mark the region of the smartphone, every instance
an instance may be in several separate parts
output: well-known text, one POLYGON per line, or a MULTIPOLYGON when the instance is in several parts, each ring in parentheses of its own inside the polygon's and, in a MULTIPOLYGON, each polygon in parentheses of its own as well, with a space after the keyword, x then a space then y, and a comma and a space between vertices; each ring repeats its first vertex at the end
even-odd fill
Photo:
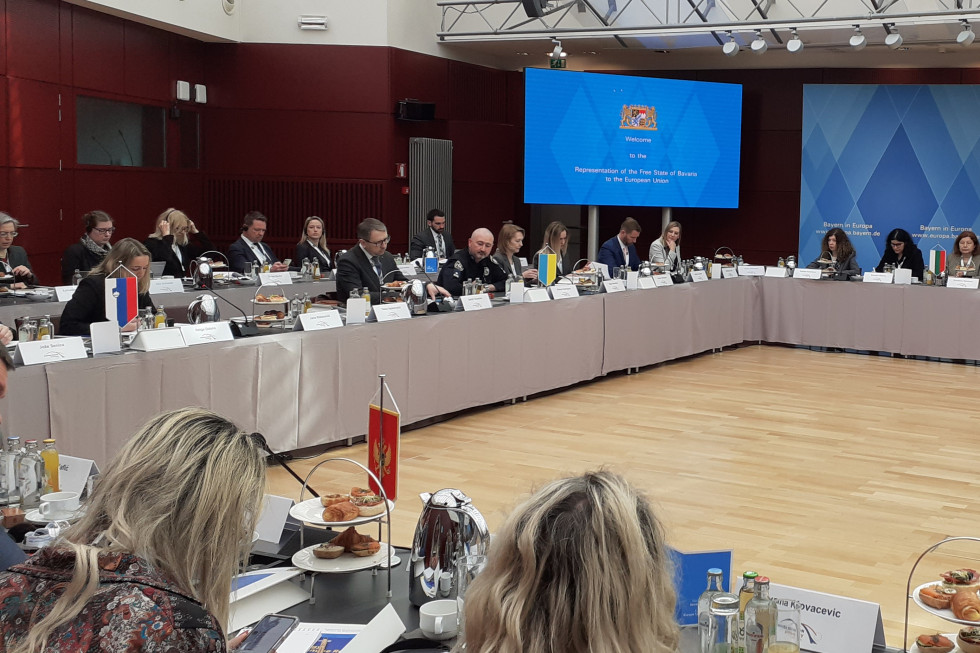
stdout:
POLYGON ((281 644, 293 629, 297 626, 299 621, 298 617, 276 614, 270 614, 263 617, 255 626, 237 650, 255 653, 269 653, 281 644))
POLYGON ((283 264, 288 267, 289 266, 291 265, 292 261, 293 260, 288 258, 283 261, 283 264))

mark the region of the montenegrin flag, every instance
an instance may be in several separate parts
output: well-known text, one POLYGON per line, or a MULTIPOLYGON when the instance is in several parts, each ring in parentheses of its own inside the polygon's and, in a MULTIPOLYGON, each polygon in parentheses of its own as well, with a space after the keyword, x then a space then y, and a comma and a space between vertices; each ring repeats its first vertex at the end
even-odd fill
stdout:
POLYGON ((929 269, 937 275, 946 270, 946 251, 942 249, 937 250, 930 250, 929 257, 929 269))
MULTIPOLYGON (((393 501, 397 499, 398 491, 398 473, 400 454, 400 412, 385 382, 383 391, 385 395, 381 409, 381 390, 369 404, 368 449, 368 469, 381 480, 387 498, 393 501)), ((369 476, 368 483, 371 490, 380 495, 380 490, 377 483, 369 476)))
POLYGON ((539 280, 546 285, 550 285, 555 282, 557 274, 557 255, 553 253, 551 254, 546 254, 542 252, 538 256, 538 276, 539 280))
POLYGON ((136 277, 126 277, 124 278, 107 278, 105 282, 105 294, 106 320, 117 323, 120 329, 138 315, 138 281, 136 277))

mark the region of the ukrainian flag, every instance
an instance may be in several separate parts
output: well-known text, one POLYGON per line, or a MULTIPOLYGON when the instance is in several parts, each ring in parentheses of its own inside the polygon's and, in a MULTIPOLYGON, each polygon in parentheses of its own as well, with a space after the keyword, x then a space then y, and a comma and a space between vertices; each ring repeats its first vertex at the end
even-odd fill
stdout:
POLYGON ((538 278, 540 282, 546 285, 550 285, 555 282, 557 275, 557 254, 546 254, 542 252, 538 256, 538 278))

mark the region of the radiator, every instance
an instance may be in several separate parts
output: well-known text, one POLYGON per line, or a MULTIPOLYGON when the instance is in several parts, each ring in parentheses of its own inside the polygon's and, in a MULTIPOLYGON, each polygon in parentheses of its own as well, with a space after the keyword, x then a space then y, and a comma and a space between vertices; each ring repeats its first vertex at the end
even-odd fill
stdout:
POLYGON ((411 138, 409 144, 409 184, 411 189, 409 211, 409 235, 416 234, 426 227, 425 217, 429 210, 439 207, 447 216, 447 231, 451 231, 452 205, 452 141, 448 140, 424 138, 411 138))

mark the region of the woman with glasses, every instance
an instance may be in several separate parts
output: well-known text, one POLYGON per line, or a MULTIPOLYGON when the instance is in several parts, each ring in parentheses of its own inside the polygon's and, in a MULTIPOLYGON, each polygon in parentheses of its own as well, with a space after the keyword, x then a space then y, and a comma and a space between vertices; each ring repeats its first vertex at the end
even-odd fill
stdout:
POLYGON ((885 250, 879 263, 875 268, 875 272, 883 272, 886 264, 902 269, 910 269, 913 276, 921 281, 924 269, 924 262, 922 253, 912 241, 911 235, 904 229, 896 228, 889 233, 885 240, 885 250))
POLYGON ((198 230, 193 221, 183 212, 173 208, 169 208, 158 216, 156 223, 156 231, 148 236, 144 242, 154 261, 164 261, 165 266, 162 274, 171 276, 178 279, 184 277, 191 261, 205 252, 215 250, 214 245, 204 233, 198 230))
POLYGON ((80 241, 69 246, 65 251, 62 258, 62 283, 66 285, 71 284, 74 273, 77 270, 84 273, 94 268, 104 259, 110 248, 110 241, 115 230, 113 219, 106 213, 102 211, 92 211, 83 216, 85 234, 80 241))
POLYGON ((947 259, 947 277, 975 277, 980 276, 980 245, 977 234, 970 230, 964 230, 956 237, 952 251, 947 259))
MULTIPOLYGON (((134 239, 126 238, 113 245, 103 260, 81 281, 72 298, 66 305, 60 319, 59 335, 90 335, 91 323, 106 321, 105 278, 114 278, 134 276, 138 279, 138 309, 153 308, 152 300, 149 294, 150 277, 149 268, 151 257, 146 247, 134 239)), ((134 318, 120 330, 127 332, 136 330, 138 324, 134 318)))
POLYGON ((3 267, 3 275, 0 279, 0 284, 8 284, 15 288, 23 288, 27 284, 34 282, 34 275, 25 250, 21 247, 13 245, 14 239, 18 236, 19 222, 8 214, 0 212, 0 261, 3 267))

